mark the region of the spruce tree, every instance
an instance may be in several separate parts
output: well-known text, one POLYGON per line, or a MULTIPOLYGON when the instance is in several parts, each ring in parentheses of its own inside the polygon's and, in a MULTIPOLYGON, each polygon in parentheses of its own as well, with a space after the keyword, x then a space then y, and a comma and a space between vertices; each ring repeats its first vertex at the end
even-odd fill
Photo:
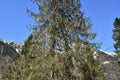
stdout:
POLYGON ((120 53, 119 55, 120 51, 120 18, 116 18, 114 22, 113 37, 113 40, 116 42, 114 44, 115 52, 117 52, 119 57, 120 57, 120 53))

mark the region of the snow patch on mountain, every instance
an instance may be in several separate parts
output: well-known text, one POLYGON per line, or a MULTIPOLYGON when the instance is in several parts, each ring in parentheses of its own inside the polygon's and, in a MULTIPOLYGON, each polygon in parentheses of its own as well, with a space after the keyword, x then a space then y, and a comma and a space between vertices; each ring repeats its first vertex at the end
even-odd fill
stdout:
POLYGON ((17 53, 20 53, 22 50, 22 46, 25 44, 22 42, 17 42, 12 40, 8 40, 10 41, 0 39, 0 41, 4 42, 4 43, 9 45, 14 48, 17 53))
POLYGON ((101 50, 100 51, 105 53, 106 54, 114 57, 116 54, 115 52, 109 52, 101 50))

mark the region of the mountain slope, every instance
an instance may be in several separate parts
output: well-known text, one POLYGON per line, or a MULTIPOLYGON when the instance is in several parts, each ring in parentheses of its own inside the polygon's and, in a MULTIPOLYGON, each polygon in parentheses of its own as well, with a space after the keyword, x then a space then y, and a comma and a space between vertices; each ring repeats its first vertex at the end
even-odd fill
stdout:
POLYGON ((4 43, 1 39, 0 41, 0 55, 3 56, 9 55, 7 56, 12 56, 12 54, 16 53, 16 51, 13 47, 6 43, 4 43))
MULTIPOLYGON (((106 80, 120 80, 120 72, 118 66, 117 66, 119 61, 112 55, 109 55, 109 53, 104 51, 98 51, 96 52, 98 56, 99 57, 97 57, 102 65, 103 65, 103 70, 106 76, 106 80)), ((23 43, 20 43, 12 41, 6 41, 0 40, 0 56, 4 57, 2 58, 4 59, 0 59, 0 60, 4 60, 3 62, 5 62, 5 60, 12 62, 12 59, 8 56, 12 56, 12 54, 16 53, 20 53, 23 45, 23 43)), ((0 76, 4 74, 4 70, 1 66, 5 67, 5 63, 3 63, 1 65, 1 61, 0 62, 0 76)))
POLYGON ((19 43, 14 41, 8 41, 0 40, 0 55, 3 56, 7 56, 5 55, 12 56, 12 54, 16 53, 20 53, 23 45, 23 43, 19 43))
POLYGON ((102 65, 103 63, 103 70, 106 76, 106 80, 120 80, 120 72, 118 66, 118 62, 119 62, 114 56, 110 55, 106 52, 102 51, 98 51, 99 59, 101 63, 102 65))

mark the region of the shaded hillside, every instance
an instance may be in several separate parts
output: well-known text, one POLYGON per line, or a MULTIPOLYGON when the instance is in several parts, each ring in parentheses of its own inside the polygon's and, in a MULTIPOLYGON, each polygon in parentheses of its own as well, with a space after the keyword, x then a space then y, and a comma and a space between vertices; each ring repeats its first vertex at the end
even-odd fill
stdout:
POLYGON ((9 55, 7 56, 12 56, 12 54, 16 53, 16 51, 13 47, 6 43, 4 43, 1 39, 0 41, 0 55, 3 56, 9 55))
POLYGON ((120 80, 120 72, 117 65, 118 65, 118 60, 114 57, 110 55, 107 55, 109 54, 101 51, 98 51, 99 59, 100 61, 103 65, 103 71, 104 71, 106 76, 106 80, 120 80))
POLYGON ((6 56, 6 55, 10 56, 14 53, 20 53, 23 45, 23 43, 12 41, 8 41, 0 40, 0 52, 1 56, 6 56))
POLYGON ((4 42, 11 46, 15 49, 17 53, 20 53, 23 45, 25 43, 20 42, 10 41, 6 41, 4 42))

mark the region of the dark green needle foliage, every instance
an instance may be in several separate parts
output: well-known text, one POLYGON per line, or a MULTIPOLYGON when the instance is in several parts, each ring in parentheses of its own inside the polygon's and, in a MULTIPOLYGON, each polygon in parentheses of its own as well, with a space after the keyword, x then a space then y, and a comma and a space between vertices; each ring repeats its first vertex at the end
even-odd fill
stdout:
POLYGON ((116 18, 114 22, 113 37, 113 40, 115 41, 114 45, 115 51, 116 52, 119 54, 116 56, 120 57, 120 18, 116 18))

